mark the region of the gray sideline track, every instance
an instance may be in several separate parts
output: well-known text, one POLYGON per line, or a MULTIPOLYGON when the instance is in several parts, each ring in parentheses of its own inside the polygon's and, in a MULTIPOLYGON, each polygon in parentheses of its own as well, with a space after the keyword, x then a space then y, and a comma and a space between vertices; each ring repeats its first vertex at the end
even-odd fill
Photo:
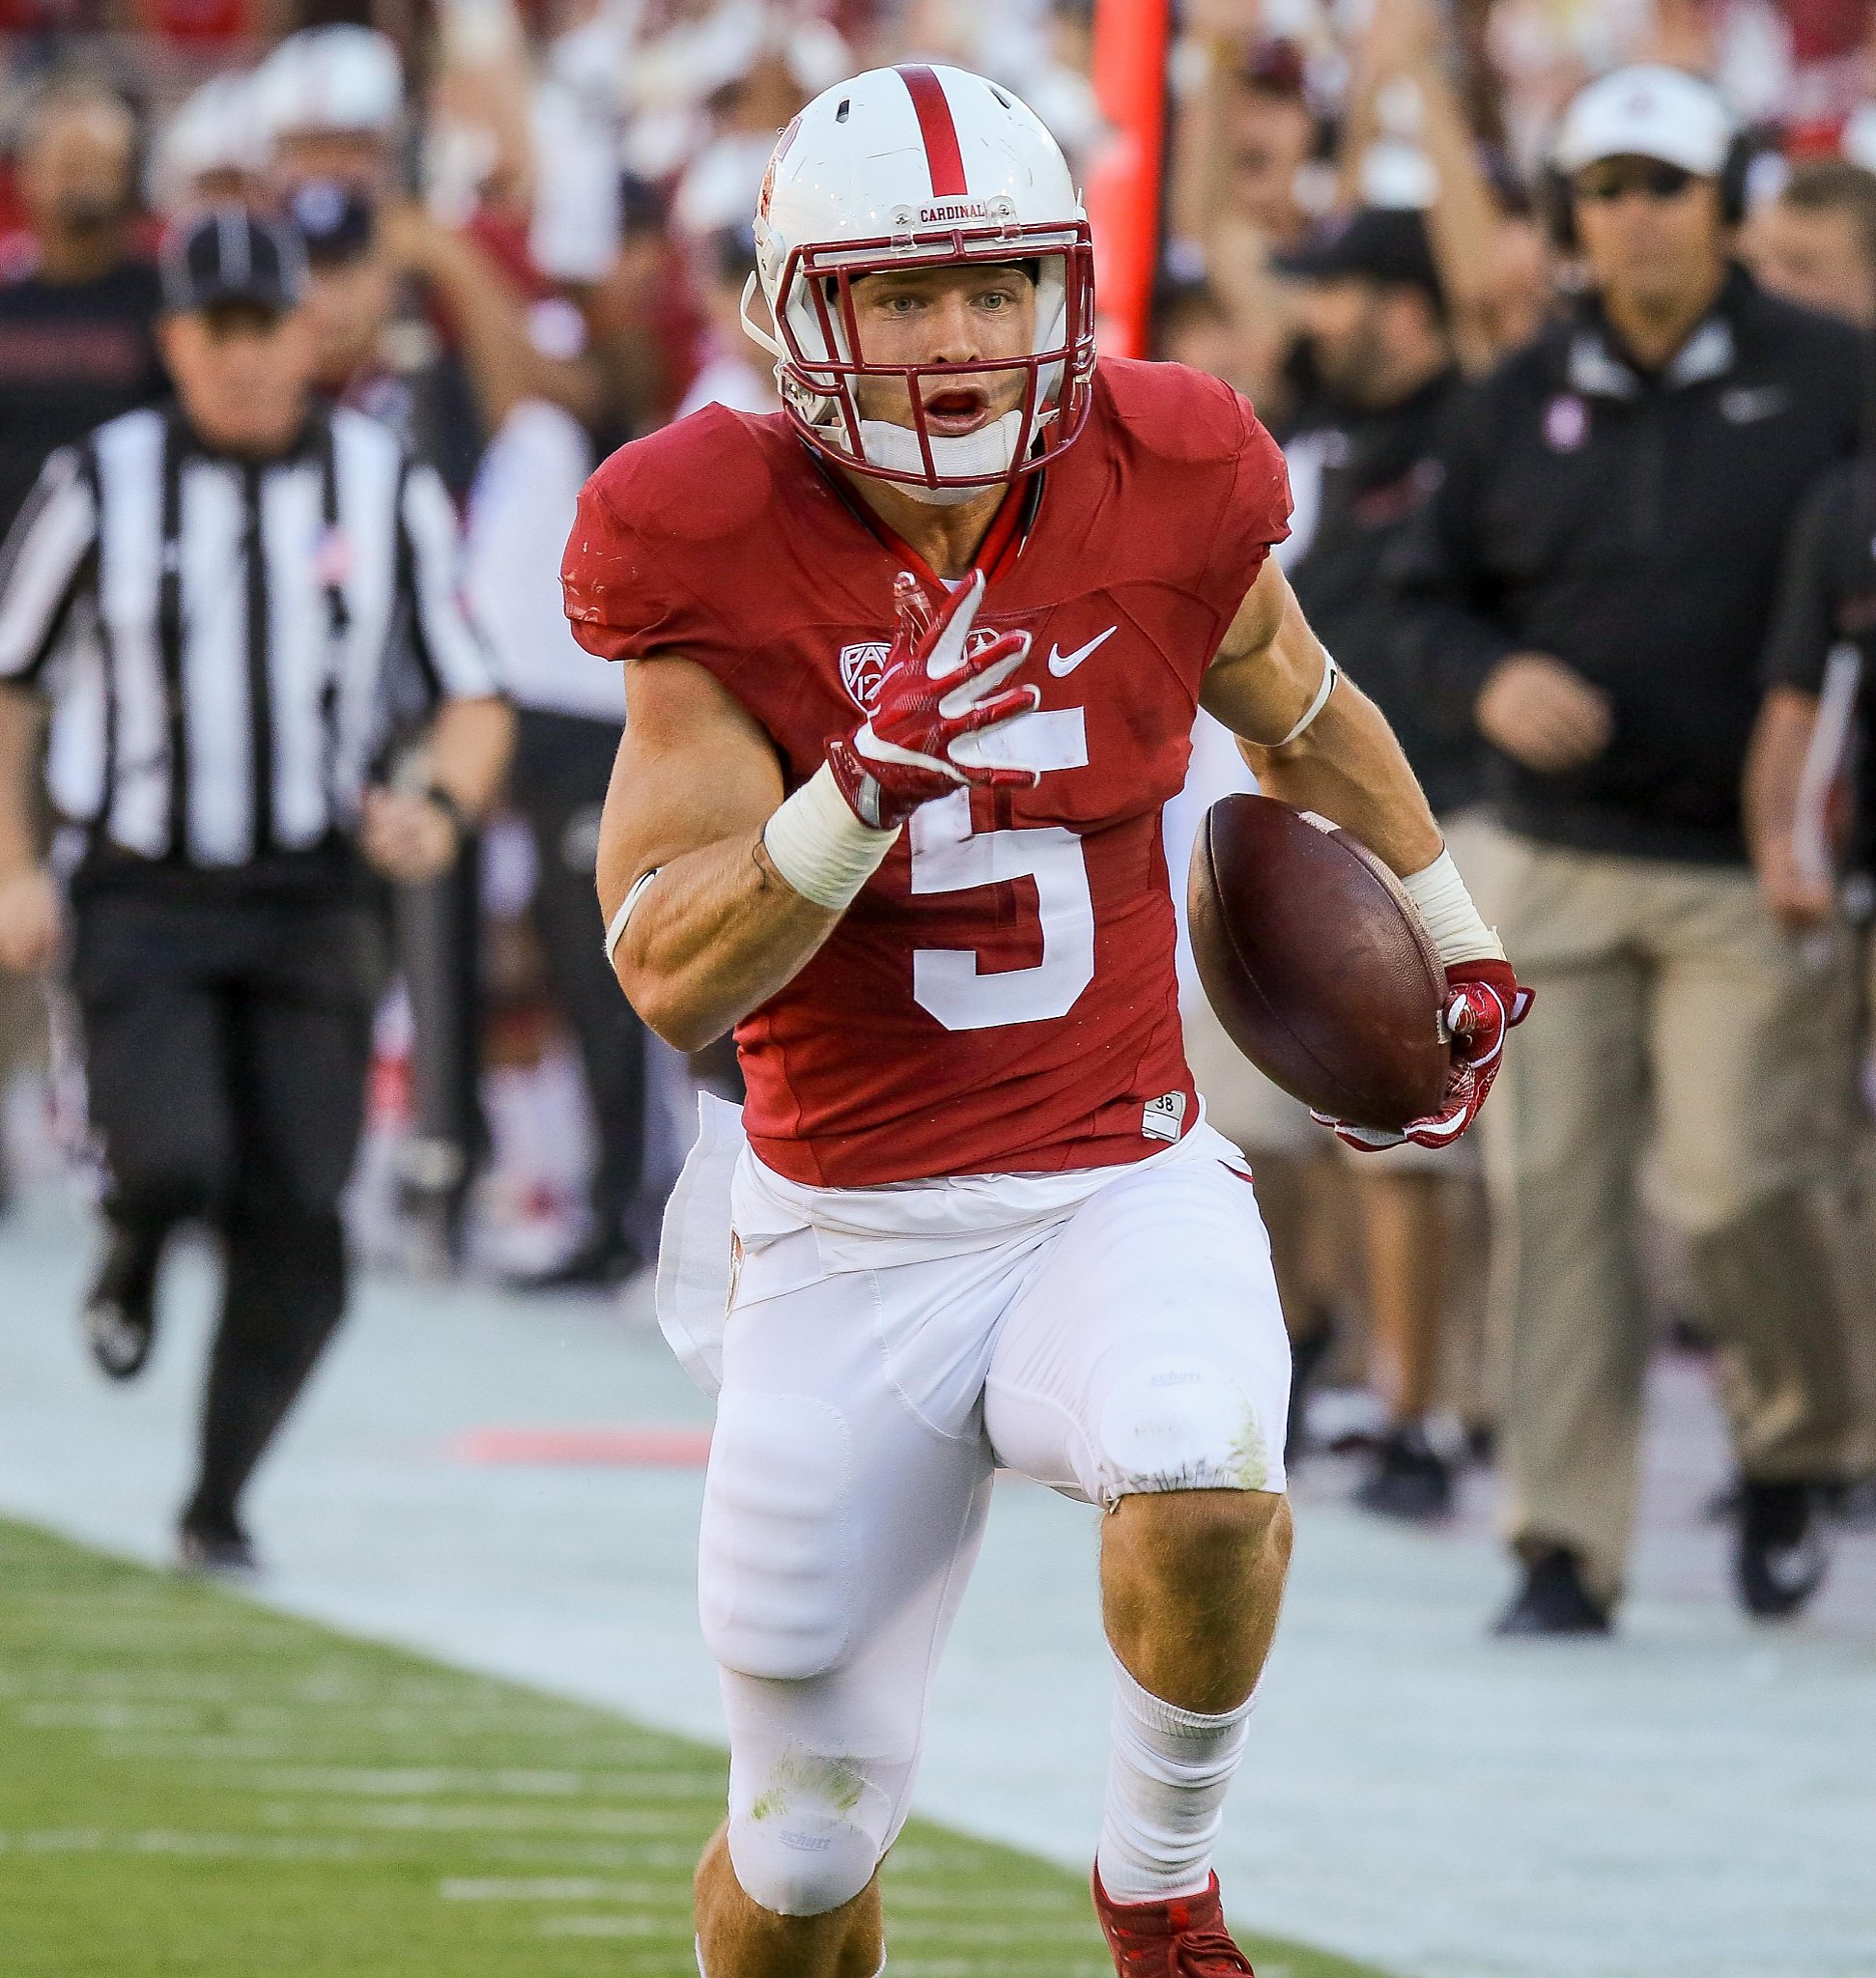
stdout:
MULTIPOLYGON (((1270 1930, 1373 1961, 1405 1978, 1871 1978, 1876 1972, 1876 1535, 1849 1540, 1816 1617, 1777 1631, 1748 1625, 1723 1602, 1724 1540, 1694 1511, 1724 1471, 1703 1374, 1678 1364, 1658 1374, 1640 1586, 1612 1643, 1499 1645, 1483 1628, 1508 1583, 1479 1486, 1450 1532, 1399 1532, 1345 1509, 1332 1464, 1304 1473, 1293 1589, 1218 1864, 1234 1912, 1270 1930)), ((642 1282, 615 1305, 377 1279, 363 1284, 356 1310, 253 1495, 253 1524, 269 1564, 252 1596, 277 1607, 720 1741, 716 1689, 692 1613, 699 1444, 709 1409, 665 1352, 642 1282), (677 1464, 490 1460, 518 1451, 477 1431, 654 1430, 637 1452, 677 1464)), ((939 1679, 918 1804, 924 1813, 1085 1870, 1097 1827, 1108 1672, 1094 1610, 1094 1515, 1027 1484, 1005 1483, 981 1568, 939 1679)), ((84 1361, 72 1317, 95 1240, 83 1211, 60 1187, 41 1187, 0 1229, 0 1510, 128 1557, 162 1561, 185 1473, 211 1288, 201 1252, 173 1259, 155 1363, 134 1387, 112 1391, 84 1361)))

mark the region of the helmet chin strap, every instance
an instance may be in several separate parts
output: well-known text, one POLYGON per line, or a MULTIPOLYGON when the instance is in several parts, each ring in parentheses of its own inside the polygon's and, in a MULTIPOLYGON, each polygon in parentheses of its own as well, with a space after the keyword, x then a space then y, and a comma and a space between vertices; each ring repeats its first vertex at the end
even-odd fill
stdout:
MULTIPOLYGON (((957 506, 979 497, 986 489, 1007 481, 1023 425, 1023 412, 1017 408, 978 431, 960 436, 930 436, 931 466, 941 477, 963 485, 931 486, 922 481, 907 480, 896 483, 909 497, 933 506, 957 506)), ((896 473, 923 476, 926 470, 918 437, 910 428, 883 421, 862 420, 860 437, 867 462, 896 473)))
POLYGON ((761 292, 757 274, 752 271, 746 280, 739 305, 739 316, 744 332, 761 348, 780 362, 786 356, 782 343, 753 318, 751 313, 752 303, 761 292))

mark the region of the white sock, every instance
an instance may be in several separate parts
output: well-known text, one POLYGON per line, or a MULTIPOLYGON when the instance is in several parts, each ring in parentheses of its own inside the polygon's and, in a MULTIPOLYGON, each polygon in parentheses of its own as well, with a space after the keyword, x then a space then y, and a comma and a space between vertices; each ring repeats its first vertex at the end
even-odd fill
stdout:
POLYGON ((1110 1763, 1097 1865, 1103 1890, 1116 1902, 1156 1902, 1202 1893, 1208 1884, 1212 1852, 1222 1824, 1224 1797, 1241 1758, 1256 1692, 1235 1710, 1212 1716, 1183 1710, 1151 1697, 1115 1657, 1116 1687, 1110 1763))

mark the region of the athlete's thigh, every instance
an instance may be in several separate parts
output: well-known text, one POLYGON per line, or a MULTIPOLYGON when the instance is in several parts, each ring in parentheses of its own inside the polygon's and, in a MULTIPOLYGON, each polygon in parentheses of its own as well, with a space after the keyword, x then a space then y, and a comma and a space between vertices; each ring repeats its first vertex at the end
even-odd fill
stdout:
POLYGON ((705 1641, 720 1665, 731 1749, 730 1851, 740 1880, 758 1903, 795 1913, 835 1906, 862 1888, 902 1823, 918 1760, 928 1682, 981 1537, 992 1469, 978 1399, 988 1344, 972 1353, 967 1322, 981 1304, 953 1263, 821 1275, 811 1232, 772 1241, 745 1264, 724 1340, 724 1375, 700 1531, 699 1605, 705 1641))
POLYGON ((836 1666, 883 1622, 941 1585, 969 1536, 977 1494, 991 1466, 979 1410, 1001 1274, 982 1260, 964 1259, 824 1273, 810 1230, 774 1239, 744 1259, 724 1338, 724 1378, 703 1499, 699 1593, 705 1634, 718 1660, 750 1674, 798 1681, 836 1666))
POLYGON ((1102 1506, 1133 1493, 1186 1488, 1282 1490, 1290 1361, 1268 1246, 1246 1168, 1222 1139, 1202 1127, 1208 1149, 1112 1182, 1081 1207, 1012 1308, 999 1336, 986 1387, 985 1422, 1000 1463, 1102 1506))

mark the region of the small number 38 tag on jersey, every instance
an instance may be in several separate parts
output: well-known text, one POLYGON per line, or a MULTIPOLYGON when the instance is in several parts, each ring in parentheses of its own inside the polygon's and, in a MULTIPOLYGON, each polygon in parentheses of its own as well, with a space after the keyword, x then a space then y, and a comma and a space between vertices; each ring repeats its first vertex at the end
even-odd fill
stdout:
POLYGON ((1144 1137, 1171 1143, 1178 1142, 1186 1107, 1186 1097, 1183 1092, 1173 1091, 1149 1101, 1143 1109, 1142 1133, 1144 1137))

